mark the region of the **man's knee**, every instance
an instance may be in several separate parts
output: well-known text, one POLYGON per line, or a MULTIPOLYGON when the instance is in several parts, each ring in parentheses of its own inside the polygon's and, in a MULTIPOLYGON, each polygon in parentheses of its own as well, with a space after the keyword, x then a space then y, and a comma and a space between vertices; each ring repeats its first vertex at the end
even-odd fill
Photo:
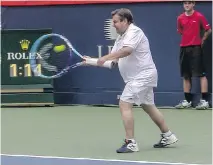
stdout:
POLYGON ((207 78, 204 74, 204 76, 200 76, 200 79, 203 80, 207 80, 207 78))
POLYGON ((191 82, 191 77, 189 76, 185 76, 183 77, 184 81, 188 81, 191 82))
POLYGON ((156 107, 155 104, 141 104, 142 109, 148 114, 149 114, 151 110, 152 112, 154 108, 155 111, 156 107))
POLYGON ((120 110, 123 111, 127 110, 131 110, 132 106, 132 103, 126 102, 120 99, 119 104, 120 110))

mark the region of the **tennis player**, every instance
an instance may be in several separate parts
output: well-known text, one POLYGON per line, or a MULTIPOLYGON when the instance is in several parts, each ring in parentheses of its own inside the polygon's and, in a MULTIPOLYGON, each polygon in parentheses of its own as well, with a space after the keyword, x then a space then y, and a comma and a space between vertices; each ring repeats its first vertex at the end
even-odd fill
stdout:
POLYGON ((154 148, 161 148, 172 144, 178 141, 176 137, 169 129, 165 122, 164 118, 162 114, 156 107, 154 101, 154 97, 153 88, 157 86, 157 82, 158 78, 157 70, 152 58, 148 40, 143 31, 138 27, 133 24, 133 16, 130 10, 122 8, 116 10, 111 13, 114 27, 119 35, 115 42, 114 46, 110 54, 104 56, 98 59, 98 64, 99 66, 103 65, 107 60, 118 60, 118 65, 120 73, 126 85, 120 98, 119 106, 122 118, 126 133, 125 141, 123 145, 118 149, 117 148, 117 153, 124 153, 135 152, 139 151, 137 143, 134 136, 134 125, 133 112, 132 108, 134 103, 142 106, 143 110, 148 114, 153 121, 160 129, 162 133, 160 141, 156 144, 154 144, 154 148))
POLYGON ((181 75, 183 78, 183 85, 185 100, 181 101, 176 107, 178 109, 190 108, 192 106, 191 81, 191 77, 199 77, 200 79, 202 98, 199 103, 196 107, 196 109, 205 109, 209 108, 208 97, 208 82, 206 76, 203 60, 202 47, 205 41, 211 32, 211 28, 205 17, 199 12, 194 10, 195 2, 194 0, 183 0, 183 6, 185 11, 178 17, 177 22, 177 28, 178 32, 182 35, 180 46, 180 63, 181 75), (201 39, 201 30, 206 31, 201 39))

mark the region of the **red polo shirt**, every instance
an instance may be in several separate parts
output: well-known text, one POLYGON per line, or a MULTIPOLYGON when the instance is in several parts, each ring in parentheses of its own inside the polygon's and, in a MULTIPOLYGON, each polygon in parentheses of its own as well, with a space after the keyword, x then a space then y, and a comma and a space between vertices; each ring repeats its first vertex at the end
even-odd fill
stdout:
POLYGON ((194 11, 194 13, 192 15, 188 16, 184 13, 179 16, 177 20, 177 28, 178 32, 182 35, 182 37, 180 45, 181 47, 188 46, 201 45, 202 40, 200 35, 202 27, 205 31, 206 31, 210 29, 211 28, 206 19, 202 14, 196 11, 194 11))

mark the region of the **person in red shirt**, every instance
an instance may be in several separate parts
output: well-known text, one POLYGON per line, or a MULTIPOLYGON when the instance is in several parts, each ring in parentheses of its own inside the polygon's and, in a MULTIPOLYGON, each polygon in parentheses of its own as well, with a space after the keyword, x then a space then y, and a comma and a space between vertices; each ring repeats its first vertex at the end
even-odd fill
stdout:
POLYGON ((199 103, 196 107, 196 109, 205 109, 209 108, 208 97, 208 82, 206 77, 205 70, 203 62, 202 47, 205 41, 211 32, 211 28, 205 17, 199 12, 194 10, 195 2, 196 1, 191 0, 183 1, 183 5, 185 12, 178 16, 177 21, 177 30, 181 35, 182 37, 180 45, 180 65, 181 75, 183 78, 183 84, 185 99, 175 106, 177 109, 190 108, 192 105, 192 99, 191 88, 192 84, 191 77, 200 77, 200 79, 202 98, 199 103), (203 36, 200 35, 203 29, 205 31, 203 36))

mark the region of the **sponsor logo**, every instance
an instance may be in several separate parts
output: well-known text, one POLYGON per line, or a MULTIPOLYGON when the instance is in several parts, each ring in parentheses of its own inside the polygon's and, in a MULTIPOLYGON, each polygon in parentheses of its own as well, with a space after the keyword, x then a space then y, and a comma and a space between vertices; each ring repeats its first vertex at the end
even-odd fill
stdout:
POLYGON ((28 50, 30 43, 30 41, 25 39, 24 39, 20 41, 20 43, 22 50, 26 51, 27 50, 28 50))

